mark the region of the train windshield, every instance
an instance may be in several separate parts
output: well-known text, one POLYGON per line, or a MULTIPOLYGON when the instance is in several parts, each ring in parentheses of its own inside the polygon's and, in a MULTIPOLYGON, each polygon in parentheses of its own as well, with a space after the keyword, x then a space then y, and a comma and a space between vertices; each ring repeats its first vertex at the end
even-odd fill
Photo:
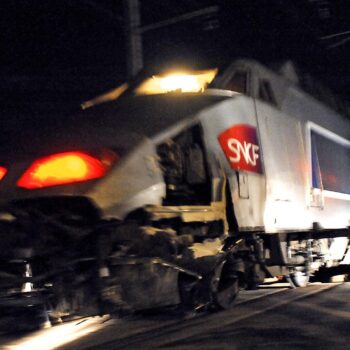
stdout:
POLYGON ((155 75, 141 82, 134 90, 136 95, 151 95, 155 94, 200 92, 205 90, 207 86, 211 83, 218 73, 218 68, 199 71, 185 72, 174 72, 162 75, 155 75))

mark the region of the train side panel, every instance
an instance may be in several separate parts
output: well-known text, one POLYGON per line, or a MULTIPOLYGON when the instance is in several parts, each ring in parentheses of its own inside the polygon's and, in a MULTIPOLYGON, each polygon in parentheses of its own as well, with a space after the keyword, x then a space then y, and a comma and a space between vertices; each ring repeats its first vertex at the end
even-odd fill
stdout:
POLYGON ((349 226, 350 222, 350 195, 349 182, 345 183, 350 162, 348 157, 350 153, 350 122, 310 96, 303 94, 294 87, 290 87, 283 109, 292 115, 295 119, 299 119, 303 126, 304 143, 306 151, 306 157, 308 165, 308 199, 307 203, 309 212, 313 222, 317 222, 322 228, 340 228, 349 226), (318 145, 316 140, 311 136, 314 134, 321 138, 318 145), (329 150, 323 147, 320 147, 320 143, 328 143, 329 150), (339 183, 342 182, 342 189, 341 187, 339 183), (333 187, 330 192, 329 187, 333 187))
POLYGON ((241 230, 258 230, 262 229, 264 225, 265 187, 265 177, 263 168, 261 148, 255 150, 255 155, 253 155, 253 147, 256 147, 255 142, 259 143, 258 128, 253 99, 243 95, 239 95, 212 108, 203 112, 199 116, 203 127, 205 143, 207 148, 219 162, 227 176, 229 183, 236 217, 241 230), (257 141, 250 142, 249 136, 239 144, 230 144, 231 150, 226 144, 234 139, 229 137, 229 133, 237 126, 243 130, 251 130, 252 134, 256 133, 257 141), (235 164, 231 160, 241 162, 242 169, 235 168, 235 164), (252 165, 252 167, 249 172, 244 168, 252 165), (233 150, 232 155, 228 153, 233 150))
POLYGON ((350 121, 309 94, 301 90, 297 83, 298 78, 293 82, 253 61, 243 60, 251 71, 251 92, 255 100, 266 174, 267 188, 265 219, 265 227, 267 232, 274 232, 279 230, 300 229, 310 229, 315 222, 321 228, 344 228, 350 225, 350 191, 348 177, 350 163, 349 159, 350 149, 350 121), (262 95, 260 90, 263 84, 268 84, 271 90, 267 96, 262 95), (312 133, 319 135, 319 145, 315 145, 315 138, 312 133), (316 163, 315 159, 319 157, 323 158, 316 163), (268 96, 270 101, 263 102, 268 96), (320 144, 328 143, 327 147, 320 144))
POLYGON ((308 166, 306 156, 306 151, 303 138, 303 126, 301 122, 283 113, 263 102, 257 100, 256 103, 261 143, 262 145, 266 178, 267 193, 266 198, 266 205, 264 215, 265 232, 277 232, 281 230, 309 229, 312 225, 312 219, 307 209, 308 181, 308 166))

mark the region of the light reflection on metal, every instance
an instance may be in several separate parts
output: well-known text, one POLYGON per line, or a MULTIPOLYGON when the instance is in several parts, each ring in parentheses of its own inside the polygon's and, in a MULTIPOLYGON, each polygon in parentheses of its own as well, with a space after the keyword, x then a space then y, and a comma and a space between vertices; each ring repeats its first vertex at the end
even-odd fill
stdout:
POLYGON ((173 72, 166 75, 162 75, 154 76, 144 81, 141 85, 136 88, 135 93, 138 95, 144 95, 161 94, 173 92, 180 92, 184 93, 189 92, 199 92, 204 90, 210 82, 214 79, 216 75, 218 70, 216 69, 211 69, 202 71, 188 72, 173 72))
MULTIPOLYGON (((23 284, 22 288, 22 292, 31 292, 33 289, 33 284, 29 282, 27 282, 23 284)), ((30 264, 27 263, 25 266, 25 270, 24 277, 30 278, 31 276, 32 278, 32 270, 30 264)))
POLYGON ((81 104, 81 108, 84 110, 93 106, 101 104, 110 101, 115 100, 121 96, 127 89, 129 84, 125 83, 118 87, 105 93, 94 98, 90 100, 86 101, 81 104))
POLYGON ((41 349, 50 350, 55 349, 69 343, 81 338, 91 333, 98 331, 106 326, 105 322, 109 319, 108 315, 101 317, 87 318, 83 323, 81 320, 67 323, 65 324, 56 326, 49 329, 40 330, 18 340, 5 344, 3 344, 1 349, 6 350, 37 350, 41 349))

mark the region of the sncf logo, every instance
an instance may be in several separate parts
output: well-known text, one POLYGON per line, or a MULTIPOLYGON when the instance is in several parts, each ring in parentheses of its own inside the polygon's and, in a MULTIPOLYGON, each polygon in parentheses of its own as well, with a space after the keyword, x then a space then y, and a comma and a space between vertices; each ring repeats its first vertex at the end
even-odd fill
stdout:
POLYGON ((239 170, 243 170, 262 174, 262 169, 259 143, 257 137, 256 128, 245 124, 242 124, 234 126, 220 134, 218 138, 221 146, 227 158, 232 169, 239 170))

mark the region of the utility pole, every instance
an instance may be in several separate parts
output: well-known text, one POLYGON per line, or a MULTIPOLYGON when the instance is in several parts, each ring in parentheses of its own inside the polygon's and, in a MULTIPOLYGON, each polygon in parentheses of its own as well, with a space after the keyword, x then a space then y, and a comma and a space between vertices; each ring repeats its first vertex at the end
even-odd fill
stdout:
POLYGON ((140 17, 139 0, 124 0, 125 22, 126 50, 127 70, 128 74, 128 78, 131 78, 137 74, 143 67, 142 39, 140 29, 140 17))
POLYGON ((188 21, 198 17, 215 14, 219 11, 219 6, 212 6, 191 12, 186 13, 178 16, 147 25, 142 27, 140 17, 140 0, 123 0, 125 23, 126 49, 126 54, 128 78, 131 78, 137 74, 143 67, 142 36, 143 33, 159 29, 167 26, 176 24, 180 22, 188 21))

